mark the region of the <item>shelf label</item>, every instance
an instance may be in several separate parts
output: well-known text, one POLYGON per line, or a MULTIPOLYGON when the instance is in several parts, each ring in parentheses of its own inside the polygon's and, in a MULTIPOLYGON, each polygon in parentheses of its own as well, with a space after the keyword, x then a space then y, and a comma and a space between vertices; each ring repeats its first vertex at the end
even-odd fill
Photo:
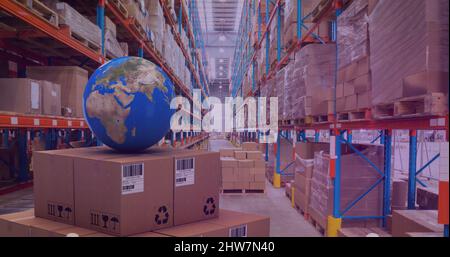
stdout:
POLYGON ((34 126, 40 126, 40 119, 34 119, 34 126))
POLYGON ((83 127, 84 127, 84 121, 80 121, 80 126, 83 127))
POLYGON ((441 127, 445 126, 445 118, 441 118, 437 119, 431 119, 430 122, 430 126, 433 127, 441 127))
POLYGON ((11 117, 10 120, 11 125, 18 125, 18 117, 11 117))
POLYGON ((58 126, 58 121, 54 119, 53 121, 52 119, 52 126, 56 126, 54 127, 58 126))
POLYGON ((67 121, 68 127, 72 127, 72 121, 68 121, 68 123, 67 121))

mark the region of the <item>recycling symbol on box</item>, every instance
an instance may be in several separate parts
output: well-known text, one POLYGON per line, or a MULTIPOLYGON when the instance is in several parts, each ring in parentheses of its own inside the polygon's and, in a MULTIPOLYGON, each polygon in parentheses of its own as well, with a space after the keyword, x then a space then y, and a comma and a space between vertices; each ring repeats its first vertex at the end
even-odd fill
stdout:
POLYGON ((214 198, 213 197, 209 197, 206 201, 206 203, 203 208, 203 211, 205 215, 213 215, 215 212, 216 207, 214 198))
POLYGON ((161 206, 160 208, 159 206, 158 212, 155 216, 155 223, 159 225, 166 224, 168 223, 169 219, 169 214, 166 206, 161 206))

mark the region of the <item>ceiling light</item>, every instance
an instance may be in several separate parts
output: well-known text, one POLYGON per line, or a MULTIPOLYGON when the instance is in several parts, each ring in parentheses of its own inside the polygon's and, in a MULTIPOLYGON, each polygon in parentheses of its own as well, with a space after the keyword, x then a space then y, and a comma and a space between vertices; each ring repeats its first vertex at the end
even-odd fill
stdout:
POLYGON ((222 35, 220 36, 219 37, 220 42, 221 41, 225 41, 226 40, 226 36, 222 35))
POLYGON ((219 69, 222 70, 223 70, 223 66, 220 66, 219 69))
POLYGON ((219 86, 219 89, 222 89, 222 86, 219 86))
POLYGON ((225 61, 222 59, 220 59, 219 62, 222 63, 225 61))
POLYGON ((220 72, 219 75, 222 76, 223 76, 223 72, 220 72))
POLYGON ((221 48, 219 49, 220 53, 224 53, 224 48, 221 48))

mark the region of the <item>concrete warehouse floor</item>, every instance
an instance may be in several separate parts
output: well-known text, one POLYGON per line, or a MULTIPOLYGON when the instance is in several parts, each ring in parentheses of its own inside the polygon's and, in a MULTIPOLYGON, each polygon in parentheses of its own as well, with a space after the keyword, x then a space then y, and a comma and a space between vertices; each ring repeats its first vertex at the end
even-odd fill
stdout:
MULTIPOLYGON (((275 189, 270 183, 266 183, 266 194, 234 195, 221 195, 220 204, 219 208, 271 216, 270 217, 270 235, 273 237, 316 237, 321 236, 320 233, 293 208, 289 200, 285 195, 285 189, 275 189)), ((229 148, 234 146, 229 141, 225 140, 210 140, 209 147, 209 151, 218 151, 222 148, 229 148)))
MULTIPOLYGON (((286 198, 284 189, 275 189, 271 184, 266 183, 266 194, 234 195, 222 195, 220 201, 220 208, 225 209, 270 216, 270 235, 273 237, 316 237, 321 236, 310 223, 307 222, 291 205, 290 201, 286 198)), ((0 196, 0 215, 3 214, 22 211, 34 207, 33 193, 32 187, 9 194, 0 196)), ((231 142, 224 140, 210 140, 209 147, 209 151, 217 151, 222 148, 232 147, 231 142)))

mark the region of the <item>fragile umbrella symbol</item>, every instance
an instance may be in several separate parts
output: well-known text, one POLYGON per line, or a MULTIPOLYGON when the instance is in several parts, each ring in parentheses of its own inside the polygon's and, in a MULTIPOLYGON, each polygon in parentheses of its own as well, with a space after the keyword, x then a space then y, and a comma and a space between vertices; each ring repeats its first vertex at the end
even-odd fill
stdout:
POLYGON ((58 213, 58 217, 59 217, 63 218, 62 217, 63 206, 62 205, 58 205, 57 207, 58 213))
POLYGON ((110 218, 106 215, 102 215, 102 219, 104 223, 103 228, 107 228, 107 223, 109 219, 110 218))
POLYGON ((111 229, 115 230, 116 228, 116 223, 119 223, 119 221, 117 217, 113 217, 112 216, 111 221, 113 224, 113 228, 111 229))
POLYGON ((72 209, 69 207, 67 207, 64 209, 67 213, 67 219, 70 219, 70 214, 72 213, 72 209))

